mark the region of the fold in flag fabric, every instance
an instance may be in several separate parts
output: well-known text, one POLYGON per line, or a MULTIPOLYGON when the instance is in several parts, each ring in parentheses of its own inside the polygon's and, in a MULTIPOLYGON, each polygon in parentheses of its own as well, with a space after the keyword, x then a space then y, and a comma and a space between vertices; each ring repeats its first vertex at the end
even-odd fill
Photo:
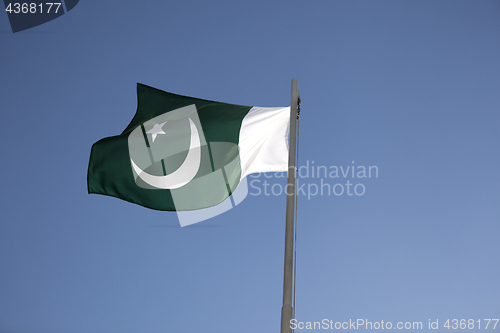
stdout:
POLYGON ((290 107, 255 107, 229 104, 177 95, 159 90, 139 83, 137 89, 138 104, 136 113, 131 122, 121 134, 99 140, 92 146, 87 177, 88 192, 115 197, 156 210, 177 211, 187 211, 211 207, 219 204, 230 196, 243 178, 252 173, 288 171, 288 137, 290 114, 290 107))

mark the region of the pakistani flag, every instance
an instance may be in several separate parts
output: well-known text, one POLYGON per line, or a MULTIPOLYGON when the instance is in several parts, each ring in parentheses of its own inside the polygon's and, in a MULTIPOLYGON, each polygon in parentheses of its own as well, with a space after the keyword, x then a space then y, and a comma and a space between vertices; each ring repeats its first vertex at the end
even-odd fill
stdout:
POLYGON ((139 83, 137 87, 138 103, 137 112, 128 127, 119 135, 102 139, 92 146, 88 171, 88 192, 112 196, 156 210, 179 211, 188 211, 202 209, 219 205, 235 192, 242 179, 251 173, 288 171, 288 135, 290 115, 290 107, 263 108, 229 104, 171 94, 139 83))

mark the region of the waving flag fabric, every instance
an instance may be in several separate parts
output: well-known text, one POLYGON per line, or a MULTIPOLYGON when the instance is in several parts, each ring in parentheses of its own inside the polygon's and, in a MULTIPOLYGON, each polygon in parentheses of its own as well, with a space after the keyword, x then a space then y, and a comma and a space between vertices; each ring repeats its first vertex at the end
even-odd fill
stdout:
POLYGON ((92 145, 88 171, 88 192, 112 196, 153 209, 172 211, 187 211, 216 206, 232 194, 242 179, 251 173, 287 171, 288 159, 288 146, 287 142, 290 113, 290 107, 276 107, 270 108, 236 105, 182 96, 162 91, 139 83, 137 89, 138 103, 137 112, 129 125, 120 135, 104 138, 92 145))

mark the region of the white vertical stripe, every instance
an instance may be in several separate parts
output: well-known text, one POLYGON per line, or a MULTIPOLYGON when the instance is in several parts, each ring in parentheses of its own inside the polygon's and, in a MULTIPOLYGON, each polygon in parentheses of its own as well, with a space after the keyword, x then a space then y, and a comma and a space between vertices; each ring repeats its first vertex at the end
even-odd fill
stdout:
POLYGON ((243 119, 239 139, 239 152, 242 172, 241 179, 252 173, 267 172, 274 172, 287 171, 288 165, 288 136, 290 117, 290 107, 279 107, 273 108, 253 107, 243 119))

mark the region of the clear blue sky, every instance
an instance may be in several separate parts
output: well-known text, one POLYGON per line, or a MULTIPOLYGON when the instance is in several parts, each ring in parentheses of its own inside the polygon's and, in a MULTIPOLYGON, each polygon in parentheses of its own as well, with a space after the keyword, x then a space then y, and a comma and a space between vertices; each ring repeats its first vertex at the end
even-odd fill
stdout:
MULTIPOLYGON (((2 182, 0 188, 0 333, 167 332, 279 332, 282 296, 285 196, 250 195, 236 209, 191 227, 179 228, 176 213, 154 211, 110 197, 87 194, 86 177, 90 146, 101 138, 121 133, 136 112, 136 82, 182 95, 251 106, 289 106, 291 78, 298 78, 302 104, 299 164, 337 166, 378 166, 378 178, 322 179, 329 183, 362 183, 366 190, 363 196, 299 196, 298 219, 296 316, 299 321, 364 319, 395 322, 439 320, 440 332, 446 319, 500 318, 500 171, 500 1, 88 1, 82 0, 71 12, 49 23, 13 35, 5 12, 0 14, 0 98, 2 182)), ((300 179, 305 184, 320 184, 320 178, 300 179)), ((270 184, 283 184, 282 179, 273 178, 270 184)))

